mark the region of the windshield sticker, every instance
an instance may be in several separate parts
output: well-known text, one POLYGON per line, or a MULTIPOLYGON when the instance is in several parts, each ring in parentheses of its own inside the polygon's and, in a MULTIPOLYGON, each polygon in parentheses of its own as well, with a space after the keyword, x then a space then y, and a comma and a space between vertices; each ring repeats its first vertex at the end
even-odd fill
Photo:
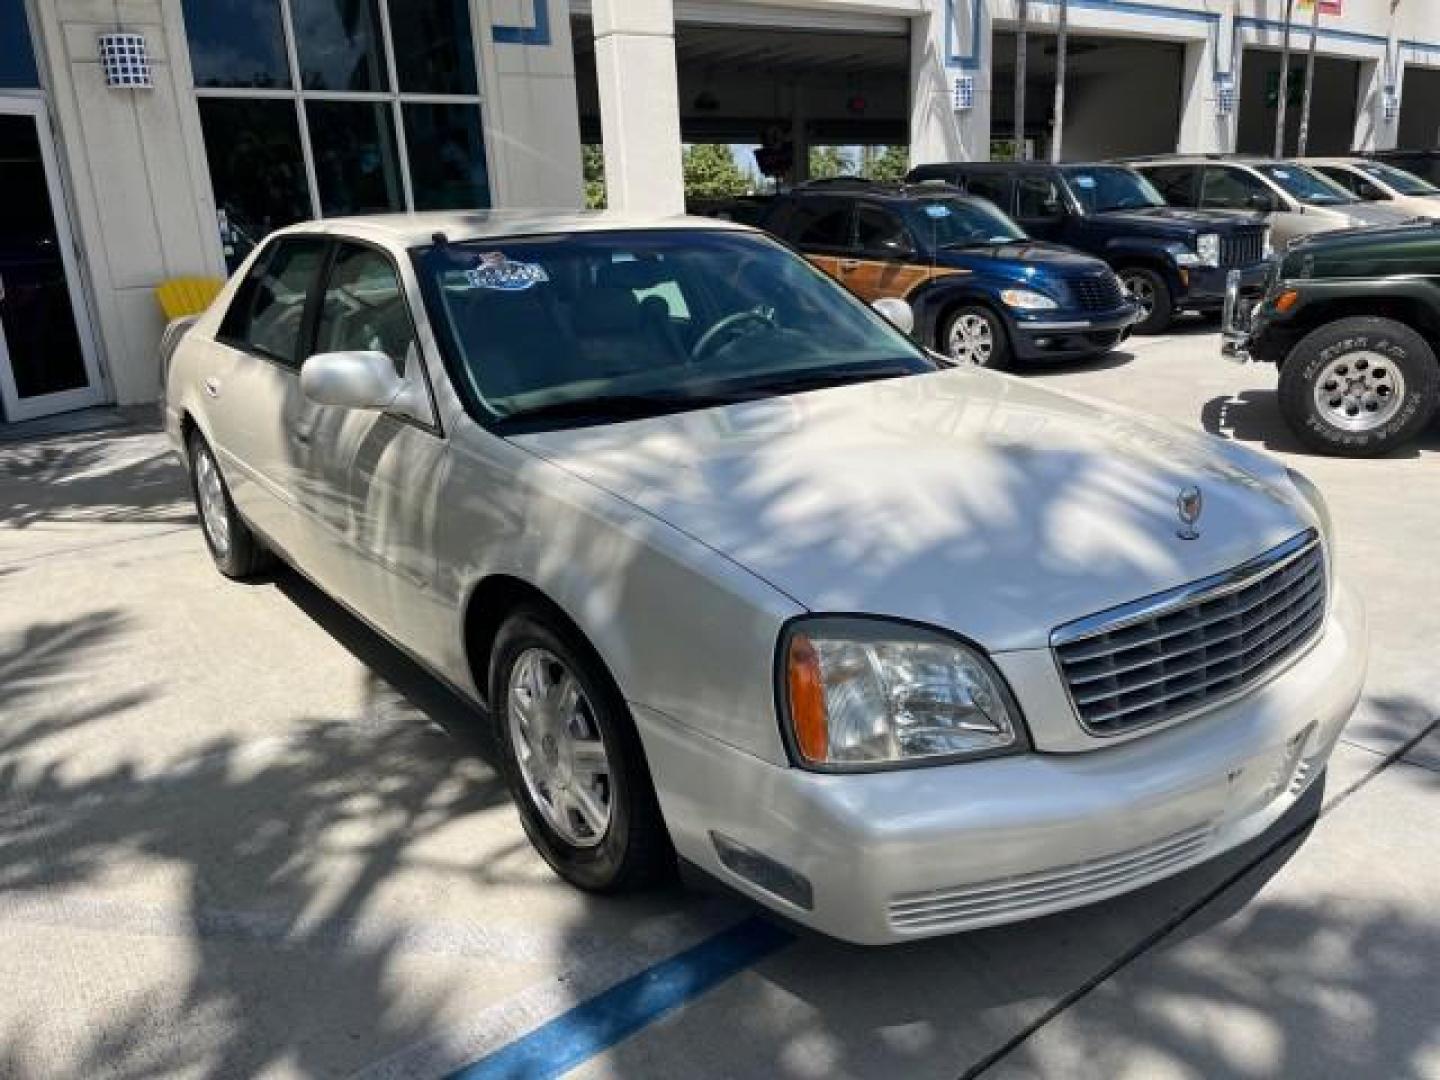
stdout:
POLYGON ((1093 189, 1097 186, 1096 180, 1093 176, 1085 175, 1079 175, 1075 177, 1075 182, 1077 186, 1083 189, 1093 189))
POLYGON ((465 280, 470 288, 504 291, 522 291, 550 280, 544 268, 537 264, 511 261, 501 252, 480 254, 480 266, 465 270, 465 280))
POLYGON ((952 211, 949 207, 942 204, 936 204, 932 203, 925 206, 924 211, 929 217, 936 219, 942 219, 951 216, 952 211))
POLYGON ((1291 178, 1291 173, 1285 169, 1275 168, 1271 170, 1273 175, 1278 179, 1287 180, 1291 178))

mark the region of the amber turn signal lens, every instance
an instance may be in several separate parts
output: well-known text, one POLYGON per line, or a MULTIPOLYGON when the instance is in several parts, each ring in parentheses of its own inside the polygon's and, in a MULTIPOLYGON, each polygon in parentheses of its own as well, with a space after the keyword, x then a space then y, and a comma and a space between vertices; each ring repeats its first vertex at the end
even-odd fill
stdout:
POLYGON ((1298 291, 1294 290, 1287 290, 1279 295, 1276 300, 1274 305, 1276 310, 1282 313, 1287 313, 1294 307, 1298 300, 1300 295, 1298 291))
POLYGON ((809 638, 802 634, 796 634, 790 641, 787 658, 787 679, 790 717, 797 747, 801 755, 810 762, 824 762, 828 756, 828 723, 823 682, 818 654, 809 638))

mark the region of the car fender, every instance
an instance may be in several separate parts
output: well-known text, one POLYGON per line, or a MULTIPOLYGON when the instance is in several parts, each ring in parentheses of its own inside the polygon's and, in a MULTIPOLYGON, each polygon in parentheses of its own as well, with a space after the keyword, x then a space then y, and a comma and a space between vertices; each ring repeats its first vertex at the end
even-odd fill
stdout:
POLYGON ((945 316, 958 305, 965 303, 978 303, 996 312, 1010 331, 1012 322, 999 293, 1022 283, 1011 278, 972 273, 968 274, 932 278, 913 289, 906 297, 915 315, 914 337, 925 343, 934 344, 945 316))

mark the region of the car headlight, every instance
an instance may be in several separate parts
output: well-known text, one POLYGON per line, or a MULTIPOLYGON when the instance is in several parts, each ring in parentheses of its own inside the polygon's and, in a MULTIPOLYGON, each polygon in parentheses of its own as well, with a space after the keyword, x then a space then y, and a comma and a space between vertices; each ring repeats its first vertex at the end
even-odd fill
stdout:
POLYGON ((1272 231, 1268 226, 1263 233, 1262 253, 1263 257, 1267 261, 1273 259, 1275 252, 1272 231))
POLYGON ((793 622, 781 644, 782 717, 790 743, 801 764, 824 771, 857 771, 987 756, 1023 750, 1026 745, 1018 709, 998 672, 979 651, 937 631, 886 620, 855 617, 814 617, 793 622))
POLYGON ((1221 240, 1218 234, 1210 233, 1201 235, 1197 238, 1196 251, 1202 265, 1210 267, 1218 267, 1220 263, 1220 256, 1221 240))
POLYGON ((1045 295, 1034 291, 1023 289, 1007 289, 1000 292, 1001 299, 1007 306, 1021 310, 1030 311, 1040 311, 1053 310, 1058 307, 1056 301, 1045 295))

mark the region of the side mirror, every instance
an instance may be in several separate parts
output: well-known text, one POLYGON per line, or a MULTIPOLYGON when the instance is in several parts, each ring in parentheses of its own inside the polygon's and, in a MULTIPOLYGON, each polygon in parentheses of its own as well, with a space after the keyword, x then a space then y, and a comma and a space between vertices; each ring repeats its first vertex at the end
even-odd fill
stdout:
POLYGON ((907 335, 912 333, 914 329, 914 316, 913 311, 909 303, 902 299, 893 297, 882 297, 872 302, 872 307, 890 323, 907 335))
POLYGON ((383 353, 376 351, 345 351, 312 355, 302 365, 300 375, 301 389, 307 398, 318 404, 363 410, 384 410, 397 403, 405 389, 405 383, 396 372, 394 362, 383 353))
POLYGON ((1261 192, 1252 192, 1247 198, 1247 203, 1250 209, 1260 212, 1275 212, 1278 208, 1277 200, 1271 195, 1261 192))
POLYGON ((1058 218, 1063 216, 1063 208, 1060 202, 1056 200, 1051 199, 1043 202, 1041 207, 1042 215, 1047 218, 1058 218))

